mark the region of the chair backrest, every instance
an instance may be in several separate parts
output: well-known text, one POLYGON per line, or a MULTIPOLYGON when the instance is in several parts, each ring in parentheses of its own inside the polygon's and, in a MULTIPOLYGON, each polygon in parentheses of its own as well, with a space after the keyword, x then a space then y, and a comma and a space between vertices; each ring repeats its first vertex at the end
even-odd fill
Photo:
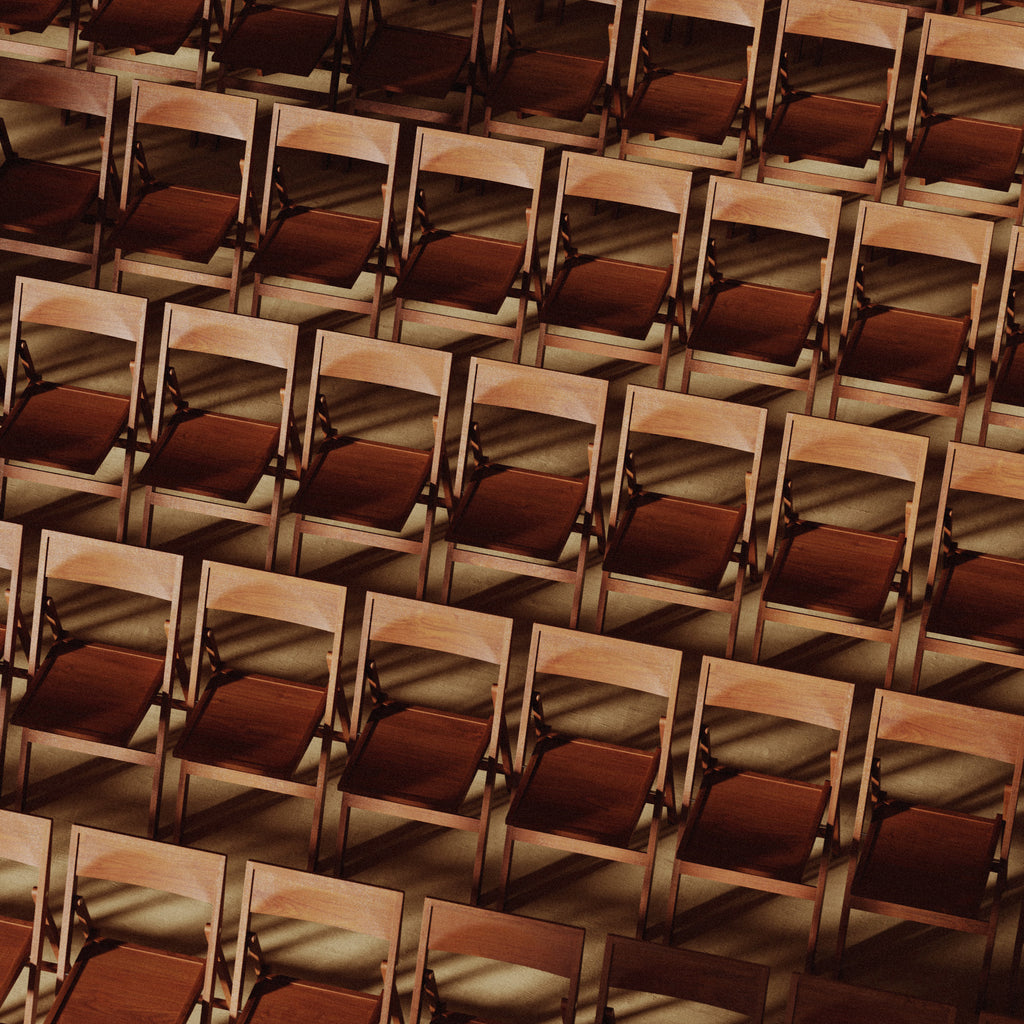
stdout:
POLYGON ((876 5, 858 2, 855 6, 833 4, 828 0, 783 0, 780 12, 780 44, 783 33, 848 42, 902 52, 907 17, 906 10, 896 5, 876 5))
POLYGON ((575 1017, 585 933, 582 928, 448 902, 428 897, 424 903, 410 1024, 419 1024, 424 973, 430 966, 430 952, 439 952, 479 957, 528 968, 565 978, 568 984, 562 1019, 570 1023, 575 1017))
POLYGON ((995 373, 1008 333, 1016 327, 1017 317, 1024 309, 1019 308, 1017 296, 1020 290, 1021 276, 1024 272, 1024 227, 1014 226, 1011 231, 1007 252, 1007 259, 998 309, 992 354, 992 363, 991 372, 995 373))
POLYGON ((264 915, 308 922, 376 938, 387 944, 387 954, 383 965, 384 979, 379 1024, 387 1024, 392 1014, 392 997, 404 902, 404 892, 336 878, 327 878, 307 872, 251 860, 246 862, 238 936, 239 949, 236 959, 231 999, 231 1020, 237 1017, 242 1001, 246 941, 252 930, 252 915, 264 915))
POLYGON ((831 1024, 955 1024, 957 1017, 957 1007, 895 993, 846 984, 835 980, 808 974, 794 974, 792 978, 785 1022, 789 1024, 816 1024, 827 1019, 831 1024))
POLYGON ((766 965, 609 934, 606 941, 603 965, 600 979, 595 1024, 612 1024, 613 1017, 607 1015, 610 989, 618 988, 711 1006, 743 1015, 753 1024, 760 1024, 763 1018, 770 970, 766 965))

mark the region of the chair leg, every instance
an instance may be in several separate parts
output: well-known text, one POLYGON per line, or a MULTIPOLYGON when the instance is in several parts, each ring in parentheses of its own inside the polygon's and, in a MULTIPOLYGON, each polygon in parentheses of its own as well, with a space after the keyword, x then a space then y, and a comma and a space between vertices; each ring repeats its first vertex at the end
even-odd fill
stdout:
POLYGON ((344 857, 346 848, 348 827, 351 809, 343 791, 337 839, 337 849, 334 873, 337 877, 344 877, 344 857))
POLYGON ((447 546, 446 557, 441 589, 441 601, 444 605, 450 603, 454 565, 454 544, 450 541, 447 546))
POLYGON ((152 498, 152 489, 147 487, 145 492, 139 543, 142 547, 149 547, 151 538, 153 509, 152 498))
POLYGON ((605 620, 608 591, 607 582, 608 574, 602 570, 595 620, 595 633, 603 633, 605 620))
POLYGON ((850 858, 846 886, 838 925, 835 974, 837 979, 841 977, 843 954, 844 956, 850 913, 850 893, 857 863, 856 852, 850 858))
POLYGON ((26 801, 28 780, 30 771, 31 743, 23 733, 22 739, 15 793, 14 806, 20 813, 24 813, 26 801))
POLYGON ((183 838, 184 822, 187 805, 188 790, 190 778, 186 765, 183 763, 180 768, 179 783, 177 792, 173 840, 176 844, 182 844, 183 838))
POLYGON ((677 902, 680 874, 673 862, 672 876, 666 911, 664 934, 664 944, 672 945, 677 902))
POLYGON ((295 524, 289 569, 289 574, 294 575, 299 575, 299 567, 301 555, 303 532, 301 528, 302 521, 301 516, 297 516, 295 524))
POLYGON ((506 830, 506 834, 502 862, 497 905, 498 910, 505 910, 512 867, 514 840, 510 830, 506 830))

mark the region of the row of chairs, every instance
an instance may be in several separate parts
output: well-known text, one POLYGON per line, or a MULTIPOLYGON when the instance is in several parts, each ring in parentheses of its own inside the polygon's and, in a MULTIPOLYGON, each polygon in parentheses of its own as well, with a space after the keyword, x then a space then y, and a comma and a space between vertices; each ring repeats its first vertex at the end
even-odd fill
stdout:
MULTIPOLYGON (((198 1005, 202 1021, 208 1021, 214 1008, 227 1008, 231 1022, 331 1014, 333 1019, 360 1019, 387 1024, 404 1020, 396 983, 404 902, 402 892, 366 884, 320 877, 252 859, 246 863, 232 977, 220 949, 226 862, 221 855, 197 850, 181 851, 145 840, 75 825, 71 829, 68 876, 56 964, 45 959, 43 942, 57 932, 47 907, 51 828, 49 820, 0 810, 0 856, 38 870, 33 920, 8 919, 2 949, 7 993, 27 966, 26 1024, 35 1024, 40 973, 55 969, 59 986, 48 1021, 72 1020, 85 1004, 112 1024, 133 1024, 146 1009, 187 1017, 198 1005), (210 913, 205 937, 190 936, 203 955, 141 945, 140 938, 106 940, 88 913, 85 897, 97 878, 114 885, 124 898, 139 900, 145 891, 199 901, 210 913), (300 922, 312 939, 339 933, 366 940, 366 947, 316 971, 298 970, 275 930, 300 922), (84 927, 84 945, 71 957, 76 922, 84 927), (379 961, 381 983, 369 981, 379 961)), ((470 956, 530 970, 503 998, 521 1005, 540 973, 558 978, 564 994, 551 1016, 570 1024, 576 1021, 585 935, 582 928, 429 898, 424 901, 409 1020, 456 1021, 494 1009, 495 999, 487 984, 453 986, 470 956)), ((753 1024, 764 1020, 769 970, 762 965, 696 951, 669 948, 610 933, 605 942, 596 1006, 596 1024, 614 1022, 616 1001, 636 993, 731 1011, 753 1024)), ((808 1024, 826 1019, 837 1024, 954 1024, 955 1007, 805 974, 792 975, 785 1024, 808 1024)), ((1001 1024, 1009 1019, 983 1013, 978 1024, 1001 1024)), ((549 1008, 534 998, 542 1015, 549 1008)))

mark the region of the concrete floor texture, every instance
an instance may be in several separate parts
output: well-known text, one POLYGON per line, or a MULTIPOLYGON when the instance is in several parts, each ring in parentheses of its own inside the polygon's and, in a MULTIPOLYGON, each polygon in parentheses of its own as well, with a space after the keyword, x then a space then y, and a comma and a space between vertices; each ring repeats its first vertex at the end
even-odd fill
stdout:
MULTIPOLYGON (((406 893, 396 987, 408 1015, 424 899, 469 900, 474 838, 464 833, 356 810, 350 828, 344 877, 406 893)), ((586 929, 577 1021, 593 1017, 606 935, 633 935, 642 871, 638 867, 518 844, 507 911, 586 929)), ((792 973, 803 970, 811 903, 693 878, 682 879, 673 944, 764 964, 771 969, 765 1021, 782 1021, 792 973)), ((817 972, 834 972, 837 932, 871 705, 885 672, 885 645, 769 623, 760 659, 766 665, 853 683, 855 696, 839 805, 840 843, 829 868, 818 947, 817 972)), ((960 1022, 975 1021, 983 938, 854 911, 843 966, 844 981, 953 1004, 960 1022)), ((249 858, 304 870, 310 802, 201 778, 192 784, 184 843, 228 856, 223 947, 233 964, 244 866, 249 858)), ((54 821, 50 906, 59 920, 70 827, 73 822, 143 836, 151 775, 143 768, 38 746, 34 752, 27 810, 54 821)), ((683 785, 701 658, 725 655, 726 616, 613 593, 604 630, 613 636, 682 651, 682 673, 671 743, 677 802, 683 785)), ((570 586, 459 565, 451 603, 513 620, 506 714, 515 747, 532 624, 567 625, 570 586)), ((408 555, 309 537, 301 573, 348 591, 338 687, 351 708, 366 593, 415 595, 417 559, 408 555)), ((848 400, 839 409, 844 420, 927 437, 928 451, 910 594, 895 670, 894 688, 909 689, 943 466, 954 420, 848 400)), ((151 544, 184 556, 181 638, 189 662, 202 561, 263 568, 266 534, 261 527, 158 508, 151 544)), ((886 786, 900 795, 986 815, 1000 808, 1006 773, 966 756, 921 747, 887 761, 886 786)), ((8 485, 3 518, 24 525, 23 612, 30 619, 41 529, 113 540, 116 502, 15 480, 8 485)), ((561 990, 542 976, 483 961, 452 973, 448 1002, 488 1020, 554 1021, 561 990)), ((818 780, 829 768, 820 737, 777 719, 746 717, 718 725, 715 754, 730 763, 818 780)), ((793 233, 719 232, 719 263, 730 277, 814 288, 822 246, 793 233)), ((583 251, 665 263, 671 258, 671 227, 662 216, 601 202, 573 207, 574 241, 583 251)), ((785 416, 804 411, 802 393, 696 374, 690 392, 767 409, 767 430, 756 504, 756 527, 762 568, 785 416)), ((925 659, 920 692, 947 701, 1024 715, 1021 671, 930 653, 925 659)), ((970 285, 925 256, 872 262, 872 299, 940 313, 968 313, 970 285)), ((633 742, 652 720, 646 696, 608 686, 598 693, 562 686, 544 709, 560 727, 633 742)), ((656 386, 656 367, 552 349, 546 368, 606 380, 609 389, 600 462, 601 497, 607 515, 626 388, 656 386)), ((579 437, 563 419, 509 413, 488 423, 491 455, 550 469, 578 465, 579 437)), ((318 930, 290 924, 267 934, 268 959, 327 977, 351 977, 373 989, 380 951, 327 943, 318 930)), ((649 481, 683 479, 691 494, 736 501, 739 457, 664 444, 637 451, 649 481)), ((401 343, 447 351, 454 357, 446 439, 453 471, 470 358, 510 360, 510 343, 457 329, 407 324, 401 343)), ((466 183, 432 192, 434 218, 441 226, 505 235, 521 230, 523 197, 466 183)), ((0 102, 13 144, 24 156, 73 162, 92 160, 91 127, 61 123, 60 113, 0 102)), ((799 511, 811 518, 833 506, 849 521, 881 526, 902 516, 902 496, 882 480, 869 489, 825 471, 811 475, 799 511)), ((323 670, 324 643, 268 623, 226 635, 262 671, 315 679, 323 670)), ((369 334, 369 318, 269 297, 260 316, 300 326, 294 410, 303 431, 316 330, 369 334)), ((1024 891, 1024 851, 1014 842, 984 1010, 1024 1014, 1024 997, 1009 968, 1024 891)), ((801 87, 864 96, 878 91, 870 60, 857 49, 829 42, 790 53, 801 87)), ((474 673, 439 655, 408 656, 381 654, 387 688, 405 699, 454 701, 469 690, 474 673)), ((116 898, 100 885, 94 909, 100 925, 188 945, 190 915, 145 892, 116 898)), ((976 444, 1012 221, 972 215, 995 226, 979 329, 976 385, 968 403, 963 440, 976 444)), ((375 204, 379 184, 367 168, 298 158, 289 181, 297 201, 375 204)), ((965 63, 934 86, 972 116, 1024 121, 1024 90, 965 63)), ((225 293, 129 274, 121 289, 149 300, 144 381, 156 393, 157 352, 166 301, 226 310, 225 293)), ((74 360, 76 384, 112 380, 125 366, 92 338, 37 330, 32 352, 42 373, 74 360)), ((150 162, 177 180, 217 182, 235 171, 237 152, 160 134, 148 150, 150 162)), ((82 634, 158 646, 163 641, 118 593, 97 601, 69 598, 67 617, 82 634)), ((965 509, 956 526, 964 544, 1024 558, 1024 518, 1019 507, 982 501, 965 509)), ((426 403, 356 390, 346 401, 344 428, 390 439, 423 422, 426 403)), ((199 379, 188 395, 197 406, 212 395, 236 412, 272 408, 280 382, 251 368, 199 379)), ((550 8, 542 21, 523 3, 516 25, 527 44, 582 46, 602 6, 569 0, 561 25, 550 8)), ((701 70, 730 74, 743 64, 744 35, 695 21, 672 32, 701 70)), ((88 285, 83 268, 5 252, 0 255, 0 315, 5 336, 17 277, 88 285)), ((634 995, 615 1002, 618 1019, 736 1021, 735 1013, 634 995)), ((829 304, 834 357, 860 198, 844 194, 829 304)), ((695 169, 683 248, 681 287, 689 316, 709 172, 695 169)), ((647 939, 661 943, 677 826, 662 821, 653 881, 647 939)), ((318 873, 333 872, 345 744, 336 739, 330 759, 318 873)), ((495 908, 509 792, 498 779, 480 901, 495 908)), ((901 160, 922 21, 911 16, 906 35, 896 108, 896 166, 901 160)), ((538 236, 541 272, 546 267, 561 147, 546 147, 538 236)), ((469 5, 455 0, 420 1, 403 12, 413 23, 457 29, 470 18, 469 5)), ((415 123, 402 120, 395 201, 399 231, 404 223, 415 123)), ((760 43, 756 95, 763 114, 779 10, 769 4, 760 43)), ((273 99, 260 95, 252 191, 261 197, 273 99)), ((747 581, 734 659, 750 661, 759 585, 747 581)), ((447 515, 442 509, 435 525, 426 601, 440 601, 447 515)), ((600 579, 600 556, 591 545, 579 631, 593 631, 600 579)), ((132 75, 120 72, 112 153, 121 168, 132 75)), ((159 838, 170 843, 179 764, 168 754, 159 838)), ((275 570, 287 574, 294 521, 286 509, 297 484, 288 480, 275 570)), ((20 744, 18 728, 9 728, 2 801, 12 807, 20 744)), ((625 81, 637 4, 625 3, 619 63, 625 81)), ((139 543, 143 491, 135 485, 125 543, 139 543)), ((534 363, 537 305, 530 300, 521 363, 534 363)), ((1020 452, 1021 432, 993 426, 988 446, 1020 452)), ((684 351, 676 333, 665 388, 679 391, 684 351)), ((822 370, 812 414, 827 416, 832 367, 822 370)), ((0 1011, 0 1021, 21 1020, 24 988, 18 984, 0 1011)), ((391 338, 393 277, 387 280, 378 338, 391 338)), ((252 276, 244 273, 238 312, 251 310, 252 276)), ((152 712, 133 744, 151 744, 157 723, 152 712)), ((1021 21, 1020 8, 999 6, 984 17, 1021 21)), ((616 158, 619 132, 613 116, 605 159, 616 158)), ((172 712, 169 751, 182 730, 184 713, 172 712)), ((41 1013, 51 1005, 53 974, 44 975, 41 1013)), ((314 778, 317 754, 312 746, 299 774, 314 778)), ((482 105, 475 100, 470 134, 481 134, 482 105)), ((495 11, 485 4, 485 37, 490 49, 495 11)), ((0 873, 9 896, 25 876, 0 873)), ((101 270, 100 288, 113 286, 109 257, 101 270)), ((24 694, 24 675, 14 676, 13 706, 24 694)), ((204 373, 182 358, 178 374, 204 373)), ((747 160, 742 177, 756 177, 756 161, 747 160)), ((894 178, 881 199, 896 203, 894 178)), ((188 66, 194 51, 167 59, 188 66)), ((116 479, 113 458, 100 471, 116 479)), ((580 801, 603 799, 597 786, 580 801)), ((270 500, 263 484, 253 502, 270 500)))

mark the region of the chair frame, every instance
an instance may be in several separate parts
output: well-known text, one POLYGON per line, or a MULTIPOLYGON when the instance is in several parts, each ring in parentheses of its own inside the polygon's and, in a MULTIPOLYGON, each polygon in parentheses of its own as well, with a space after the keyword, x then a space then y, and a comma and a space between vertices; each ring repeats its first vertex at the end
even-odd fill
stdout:
MULTIPOLYGON (((828 366, 830 358, 829 299, 841 210, 841 197, 739 179, 712 177, 709 181, 692 303, 689 334, 686 341, 681 391, 689 393, 691 374, 701 373, 806 393, 804 413, 811 414, 820 365, 828 366), (700 333, 705 317, 702 307, 716 281, 725 279, 717 269, 711 229, 714 221, 795 232, 827 241, 826 255, 820 261, 820 289, 811 328, 814 339, 805 339, 804 348, 812 350, 807 376, 762 370, 750 365, 736 365, 700 356, 700 333)), ((736 355, 746 363, 761 361, 737 350, 736 355)))
MULTIPOLYGON (((968 402, 975 382, 975 351, 982 310, 993 229, 992 223, 948 214, 863 201, 859 209, 828 415, 836 419, 840 399, 851 399, 955 419, 954 440, 960 441, 968 402), (867 296, 862 252, 865 248, 925 254, 977 266, 979 276, 970 285, 970 309, 953 376, 962 378, 957 399, 951 405, 947 396, 937 400, 919 397, 922 387, 890 380, 889 373, 900 373, 898 364, 894 369, 879 368, 877 377, 863 378, 874 383, 890 384, 918 391, 917 396, 850 383, 861 378, 844 376, 844 360, 852 334, 873 310, 884 312, 891 307, 873 304, 867 296)), ((956 318, 922 312, 917 317, 952 321, 956 318)))
POLYGON ((23 669, 15 669, 14 663, 16 643, 27 656, 29 645, 27 632, 21 613, 21 588, 23 529, 21 524, 0 520, 0 569, 10 573, 6 594, 7 609, 2 632, 2 652, 0 656, 0 794, 2 792, 8 728, 11 705, 13 675, 26 675, 23 669))
POLYGON ((600 156, 564 151, 562 157, 545 282, 545 299, 540 303, 536 365, 543 366, 547 348, 554 347, 658 367, 657 387, 664 387, 673 335, 685 315, 680 289, 684 240, 692 175, 680 169, 606 160, 600 156), (650 315, 644 339, 658 323, 662 325, 660 345, 653 350, 634 347, 606 339, 626 336, 622 329, 587 326, 588 311, 598 320, 603 312, 622 315, 621 306, 598 307, 605 293, 580 297, 577 324, 564 325, 571 330, 604 335, 604 341, 562 334, 547 318, 553 309, 549 304, 572 285, 572 269, 603 264, 610 269, 617 265, 619 274, 630 268, 636 278, 638 292, 645 276, 667 270, 667 283, 656 309, 645 311, 650 315), (564 209, 566 196, 616 203, 616 215, 623 205, 664 212, 676 218, 671 237, 672 260, 669 268, 619 260, 611 256, 590 256, 579 253, 573 244, 568 211, 564 209))
POLYGON ((17 57, 29 54, 47 61, 57 60, 70 69, 74 64, 80 14, 81 0, 72 0, 66 5, 62 0, 54 5, 57 13, 44 26, 34 21, 30 24, 23 21, 16 23, 4 21, 0 11, 0 52, 17 57), (67 27, 68 37, 66 45, 62 47, 54 46, 40 40, 33 42, 11 40, 10 35, 20 32, 27 32, 41 36, 49 26, 67 27), (61 14, 67 5, 67 15, 61 14))

